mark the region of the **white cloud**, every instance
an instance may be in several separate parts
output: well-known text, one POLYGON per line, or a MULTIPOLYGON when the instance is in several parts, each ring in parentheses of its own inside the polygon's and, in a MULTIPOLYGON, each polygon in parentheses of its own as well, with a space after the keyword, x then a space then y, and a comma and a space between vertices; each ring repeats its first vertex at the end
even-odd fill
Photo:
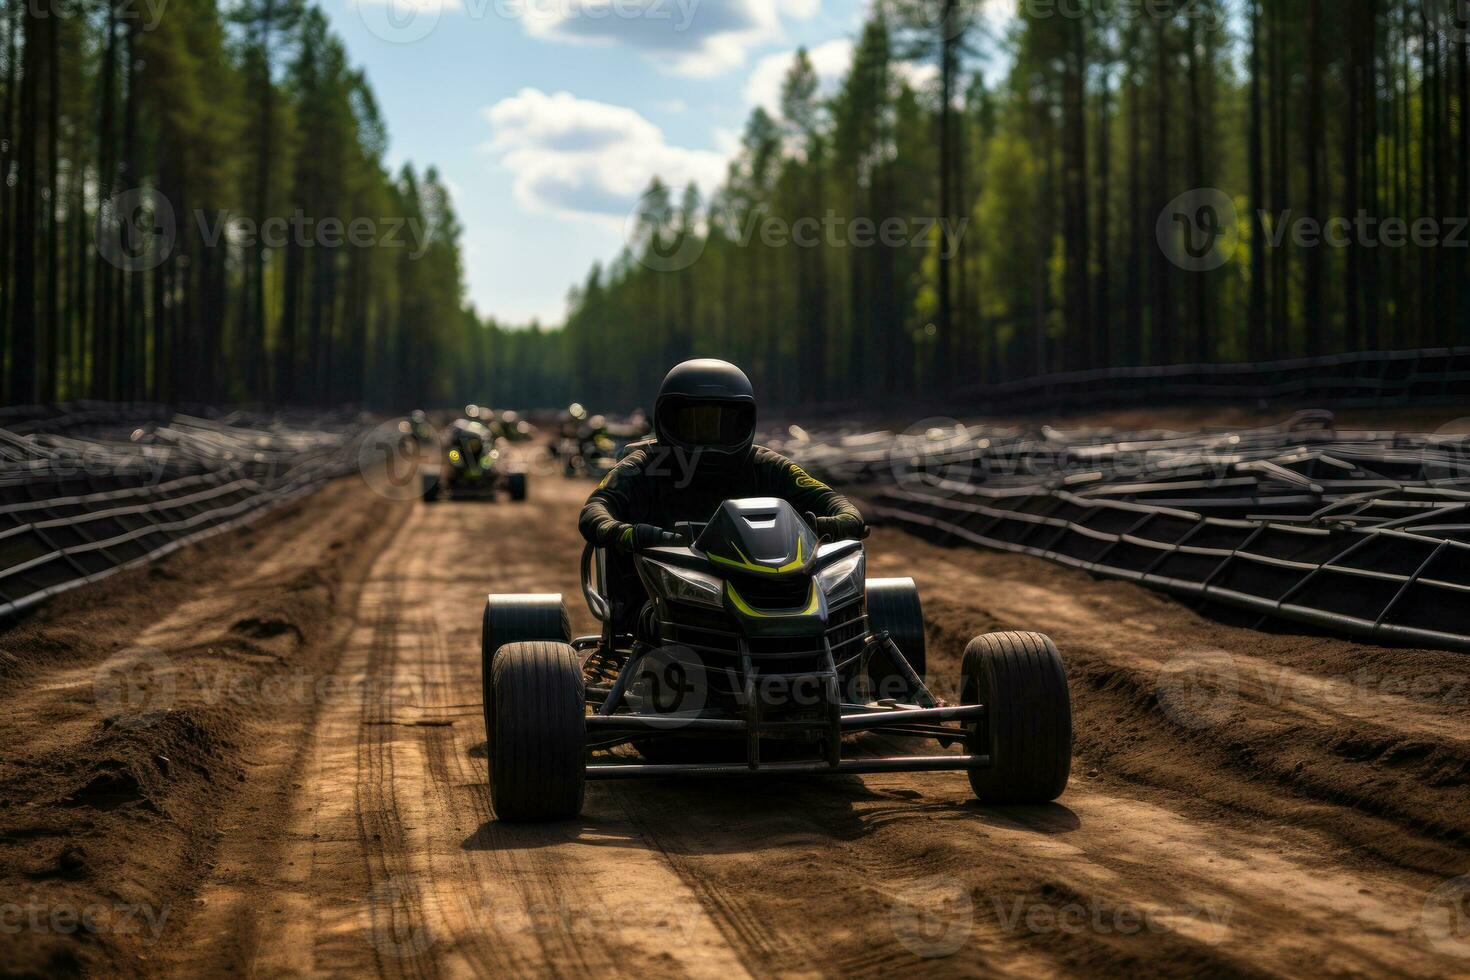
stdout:
MULTIPOLYGON (((793 49, 762 57, 748 78, 744 88, 744 98, 753 106, 761 106, 774 116, 780 115, 780 97, 782 86, 796 54, 793 49)), ((824 97, 832 94, 851 63, 854 43, 847 38, 838 38, 809 49, 808 54, 819 80, 819 95, 824 97)))
POLYGON ((550 94, 527 87, 483 111, 493 133, 485 147, 512 176, 513 196, 520 206, 531 212, 622 222, 655 175, 677 191, 691 181, 708 193, 724 175, 726 157, 721 153, 669 145, 660 128, 630 108, 578 98, 566 92, 550 94))
POLYGON ((895 66, 900 77, 904 79, 912 89, 922 90, 932 86, 939 80, 939 67, 931 62, 916 63, 912 62, 898 62, 895 66))
POLYGON ((781 40, 783 19, 809 19, 818 12, 821 0, 500 0, 524 5, 526 28, 537 37, 562 41, 609 45, 621 44, 635 49, 662 66, 678 74, 708 77, 742 65, 751 48, 781 40))
POLYGON ((741 143, 741 135, 738 130, 727 127, 714 127, 712 134, 712 140, 716 150, 727 158, 731 158, 739 151, 741 143))
MULTIPOLYGON (((747 79, 743 92, 745 99, 752 107, 761 106, 774 116, 780 116, 780 95, 784 81, 796 54, 795 50, 788 50, 762 57, 747 79)), ((838 38, 809 49, 808 54, 819 82, 818 95, 825 98, 835 94, 850 67, 854 50, 854 42, 845 38, 838 38)), ((894 61, 892 65, 894 72, 914 89, 926 89, 938 79, 938 68, 934 64, 894 61)))

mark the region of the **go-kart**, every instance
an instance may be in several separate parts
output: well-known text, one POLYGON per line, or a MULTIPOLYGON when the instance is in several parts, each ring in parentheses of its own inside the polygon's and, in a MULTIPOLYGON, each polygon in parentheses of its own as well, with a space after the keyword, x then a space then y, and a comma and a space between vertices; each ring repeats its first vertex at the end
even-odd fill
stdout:
POLYGON ((537 821, 569 818, 580 812, 586 780, 653 777, 964 771, 977 798, 988 803, 1044 803, 1058 798, 1067 784, 1071 762, 1071 709, 1063 661, 1050 639, 1034 632, 977 636, 965 649, 956 705, 938 699, 925 684, 925 621, 912 579, 867 579, 861 541, 822 542, 788 502, 774 499, 726 500, 706 524, 683 524, 631 558, 637 576, 630 588, 608 565, 615 556, 589 546, 582 554, 582 592, 602 634, 572 638, 561 595, 490 595, 482 622, 482 675, 492 802, 499 819, 537 821), (881 754, 896 738, 964 746, 959 753, 881 754))
POLYGON ((650 437, 651 429, 646 420, 636 414, 623 422, 610 421, 603 416, 594 416, 577 426, 572 436, 564 435, 552 453, 563 461, 565 474, 570 477, 581 474, 600 480, 636 447, 650 437))
POLYGON ((527 493, 526 472, 509 470, 503 457, 503 441, 497 439, 484 424, 468 419, 459 419, 450 426, 442 445, 442 461, 438 471, 425 472, 422 477, 422 492, 424 501, 433 502, 446 496, 456 500, 494 500, 502 492, 515 501, 525 500, 527 493))

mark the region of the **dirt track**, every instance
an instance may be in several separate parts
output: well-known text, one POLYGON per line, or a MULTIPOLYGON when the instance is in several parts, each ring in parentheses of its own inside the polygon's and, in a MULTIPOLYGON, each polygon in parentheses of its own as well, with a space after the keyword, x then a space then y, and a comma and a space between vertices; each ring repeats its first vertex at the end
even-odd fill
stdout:
MULTIPOLYGON (((1248 632, 1205 621, 1170 600, 1024 558, 937 547, 889 530, 870 540, 873 574, 914 574, 926 601, 932 673, 951 679, 968 636, 1000 627, 1049 631, 1069 661, 1079 744, 1072 786, 1057 806, 982 809, 959 774, 721 783, 591 784, 581 821, 542 828, 500 826, 489 809, 480 707, 478 627, 484 592, 576 591, 574 514, 589 484, 539 477, 527 505, 390 504, 348 481, 266 524, 61 601, 0 639, 0 905, 0 971, 96 970, 132 973, 475 975, 577 974, 874 975, 892 972, 992 975, 1470 975, 1470 905, 1455 876, 1470 873, 1470 673, 1462 656, 1248 632), (140 658, 146 682, 120 693, 102 666, 140 658), (55 909, 110 909, 93 931, 57 927, 55 909)), ((591 631, 586 610, 573 600, 574 630, 591 631)))

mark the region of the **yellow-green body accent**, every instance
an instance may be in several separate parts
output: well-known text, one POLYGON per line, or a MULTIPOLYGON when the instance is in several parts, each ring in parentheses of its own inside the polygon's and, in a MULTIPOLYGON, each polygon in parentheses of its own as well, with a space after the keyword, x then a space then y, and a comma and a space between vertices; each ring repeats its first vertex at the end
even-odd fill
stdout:
POLYGON ((738 611, 745 616, 753 618, 779 618, 814 615, 819 609, 819 598, 815 582, 812 583, 808 605, 804 609, 769 612, 758 610, 748 604, 735 590, 733 584, 727 581, 726 586, 727 595, 738 611))
POLYGON ((731 541, 731 546, 739 556, 739 560, 732 559, 712 553, 708 553, 707 557, 714 562, 747 571, 770 574, 781 574, 793 571, 802 567, 805 562, 803 554, 803 541, 798 537, 796 555, 793 560, 775 568, 754 563, 731 541))

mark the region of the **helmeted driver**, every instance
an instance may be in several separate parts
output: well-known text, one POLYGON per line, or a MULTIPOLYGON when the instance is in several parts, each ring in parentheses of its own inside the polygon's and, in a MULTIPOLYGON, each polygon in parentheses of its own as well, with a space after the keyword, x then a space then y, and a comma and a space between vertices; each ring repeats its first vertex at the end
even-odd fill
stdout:
POLYGON ((755 446, 756 404, 751 382, 737 366, 718 359, 694 359, 675 366, 665 377, 655 404, 654 421, 655 440, 630 452, 595 488, 581 512, 579 527, 584 537, 593 544, 627 554, 671 540, 669 530, 682 521, 704 522, 727 498, 774 497, 787 500, 812 523, 817 535, 834 540, 861 538, 865 524, 859 511, 843 496, 810 475, 794 462, 767 447, 755 446))

